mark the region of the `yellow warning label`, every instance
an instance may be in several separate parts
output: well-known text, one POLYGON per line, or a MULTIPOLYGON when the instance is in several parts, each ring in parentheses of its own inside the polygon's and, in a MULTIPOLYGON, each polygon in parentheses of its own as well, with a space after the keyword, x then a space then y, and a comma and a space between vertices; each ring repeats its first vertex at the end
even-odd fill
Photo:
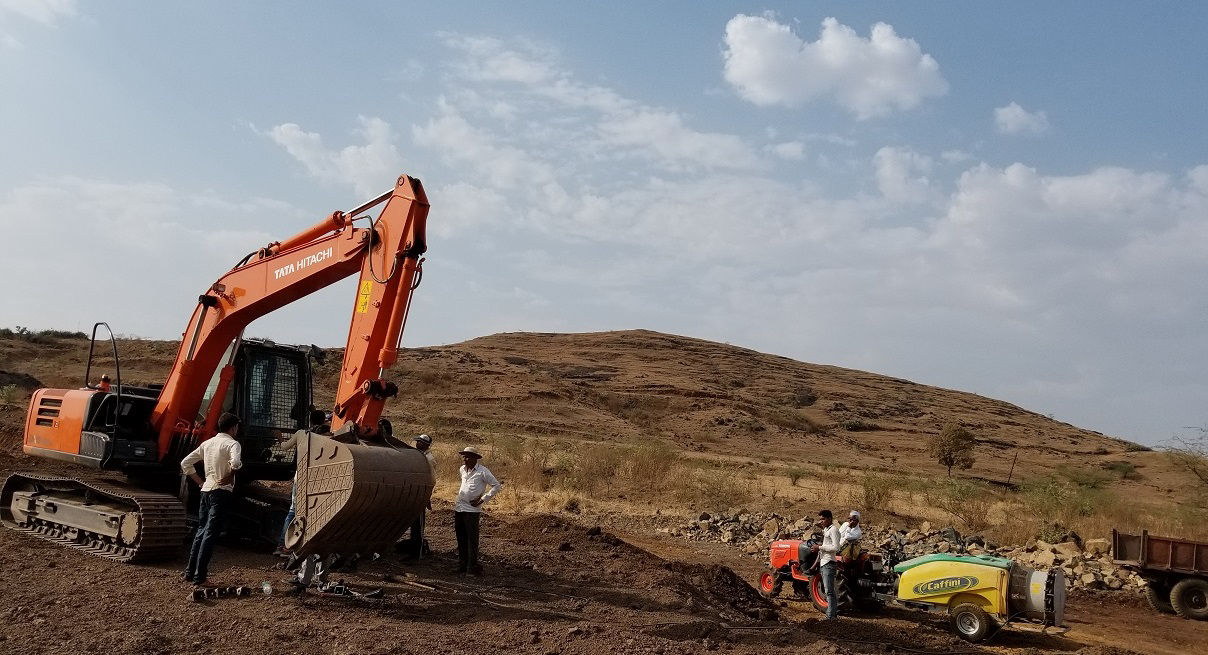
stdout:
POLYGON ((373 282, 370 280, 361 281, 356 308, 357 314, 366 314, 370 303, 370 297, 372 292, 373 282))

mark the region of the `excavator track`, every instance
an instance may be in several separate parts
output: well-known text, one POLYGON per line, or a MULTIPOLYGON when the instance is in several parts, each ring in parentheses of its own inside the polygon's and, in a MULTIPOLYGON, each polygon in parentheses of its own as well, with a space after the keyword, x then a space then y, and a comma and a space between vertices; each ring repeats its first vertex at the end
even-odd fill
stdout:
POLYGON ((14 473, 7 478, 0 490, 0 520, 6 527, 104 558, 121 562, 147 562, 172 558, 178 554, 188 532, 185 509, 182 503, 172 495, 139 490, 103 481, 91 481, 29 473, 14 473), (108 533, 90 529, 85 524, 98 522, 97 516, 109 516, 108 533), (56 520, 57 511, 84 519, 56 520), (38 511, 22 511, 36 506, 38 511))

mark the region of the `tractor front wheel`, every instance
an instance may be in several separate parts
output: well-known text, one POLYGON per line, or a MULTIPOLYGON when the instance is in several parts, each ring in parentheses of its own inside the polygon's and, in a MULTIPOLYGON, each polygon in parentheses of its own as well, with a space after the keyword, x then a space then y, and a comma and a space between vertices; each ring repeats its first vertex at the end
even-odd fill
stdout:
POLYGON ((758 589, 761 596, 770 599, 780 594, 782 583, 779 572, 769 566, 760 574, 758 589))
POLYGON ((1196 578, 1185 578, 1174 585, 1170 593, 1170 602, 1175 612, 1183 618, 1201 620, 1208 620, 1208 580, 1196 578))
POLYGON ((990 617, 984 609, 978 605, 971 603, 962 603, 950 609, 950 619, 953 630, 963 639, 975 643, 985 639, 992 625, 990 617))

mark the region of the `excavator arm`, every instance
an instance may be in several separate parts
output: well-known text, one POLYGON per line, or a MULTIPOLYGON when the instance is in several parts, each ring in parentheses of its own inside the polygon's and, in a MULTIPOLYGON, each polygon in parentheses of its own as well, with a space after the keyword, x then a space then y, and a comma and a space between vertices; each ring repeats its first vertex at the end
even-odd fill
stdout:
POLYGON ((426 249, 425 226, 429 205, 420 181, 404 174, 393 189, 351 211, 336 212, 306 230, 282 242, 274 242, 256 252, 217 280, 199 299, 185 332, 173 367, 151 415, 161 459, 181 455, 214 433, 217 417, 234 369, 228 361, 220 374, 218 390, 204 419, 198 420, 204 392, 233 340, 254 320, 356 273, 360 273, 333 414, 333 429, 349 426, 360 437, 374 437, 385 399, 397 393, 396 387, 381 377, 394 360, 426 249), (385 202, 379 218, 366 227, 354 226, 359 214, 385 202))

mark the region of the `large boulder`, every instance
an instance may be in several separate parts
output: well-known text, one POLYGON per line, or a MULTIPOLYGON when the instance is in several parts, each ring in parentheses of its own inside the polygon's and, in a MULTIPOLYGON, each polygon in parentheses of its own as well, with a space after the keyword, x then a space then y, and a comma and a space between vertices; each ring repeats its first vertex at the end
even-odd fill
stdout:
POLYGON ((1052 546, 1053 550, 1066 561, 1073 561, 1076 559, 1080 560, 1082 555, 1082 550, 1075 542, 1062 542, 1052 546))
POLYGON ((779 519, 775 518, 771 518, 763 524, 762 532, 770 539, 774 539, 779 535, 781 524, 779 519))
POLYGON ((1084 549, 1089 556, 1097 556, 1110 554, 1110 545, 1107 539, 1089 539, 1084 542, 1084 549))
POLYGON ((1050 550, 1039 550, 1032 556, 1031 560, 1033 564, 1040 568, 1051 568, 1056 562, 1056 556, 1054 552, 1050 550))

